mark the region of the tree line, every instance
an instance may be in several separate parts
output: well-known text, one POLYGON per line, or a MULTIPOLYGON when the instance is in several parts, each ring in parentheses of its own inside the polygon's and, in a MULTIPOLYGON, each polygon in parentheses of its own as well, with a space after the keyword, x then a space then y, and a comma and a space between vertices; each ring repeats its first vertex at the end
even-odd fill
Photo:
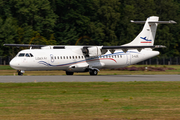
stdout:
MULTIPOLYGON (((161 20, 175 20, 178 24, 180 21, 180 1, 176 0, 108 0, 0 0, 0 56, 14 56, 20 48, 18 49, 16 48, 4 47, 3 44, 36 44, 51 45, 55 44, 60 45, 107 45, 105 46, 114 45, 121 45, 129 42, 133 40, 142 29, 143 25, 139 25, 131 23, 130 24, 130 20, 140 20, 144 21, 147 17, 152 16, 159 16, 161 20)), ((163 56, 180 56, 180 49, 179 45, 180 41, 179 33, 180 25, 176 24, 177 25, 162 25, 158 26, 155 43, 157 45, 164 45, 168 48, 163 49, 159 49, 163 56)))

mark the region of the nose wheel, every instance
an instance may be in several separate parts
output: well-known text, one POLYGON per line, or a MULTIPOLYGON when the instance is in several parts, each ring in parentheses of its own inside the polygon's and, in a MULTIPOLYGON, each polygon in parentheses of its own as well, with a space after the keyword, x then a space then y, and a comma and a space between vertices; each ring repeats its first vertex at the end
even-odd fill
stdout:
POLYGON ((24 72, 25 71, 17 70, 19 76, 22 76, 24 72))

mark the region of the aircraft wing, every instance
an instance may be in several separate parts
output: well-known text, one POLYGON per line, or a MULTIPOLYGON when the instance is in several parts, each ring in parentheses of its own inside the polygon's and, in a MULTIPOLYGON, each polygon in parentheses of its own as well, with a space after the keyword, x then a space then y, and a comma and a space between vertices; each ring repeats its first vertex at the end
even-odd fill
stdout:
POLYGON ((55 45, 40 45, 26 44, 4 44, 4 46, 18 47, 26 47, 39 48, 40 50, 40 48, 48 46, 52 46, 52 49, 64 49, 65 47, 66 46, 57 45, 53 46, 55 45))
POLYGON ((4 44, 4 46, 18 47, 27 47, 40 48, 46 46, 44 45, 39 45, 25 44, 4 44))
POLYGON ((145 46, 127 46, 123 45, 125 46, 83 46, 82 51, 85 56, 99 56, 106 53, 108 50, 113 54, 115 51, 116 50, 120 49, 124 52, 126 53, 128 50, 132 49, 136 49, 140 52, 142 49, 147 48, 153 48, 151 49, 156 48, 164 48, 166 47, 161 45, 145 46))
POLYGON ((151 46, 102 46, 102 49, 107 49, 111 51, 116 51, 114 50, 120 49, 124 51, 125 52, 126 52, 131 49, 138 49, 136 50, 140 51, 145 48, 153 48, 151 49, 156 48, 164 48, 167 46, 159 45, 155 45, 151 46))
POLYGON ((102 49, 137 49, 150 48, 164 48, 165 46, 160 45, 157 45, 153 46, 103 46, 102 49))
POLYGON ((102 49, 138 49, 151 48, 164 48, 167 46, 159 45, 155 45, 151 46, 103 46, 102 49))
MULTIPOLYGON (((115 49, 113 50, 118 49, 136 49, 151 48, 165 48, 165 46, 159 45, 155 45, 151 46, 101 46, 102 48, 100 49, 115 49)), ((64 45, 40 45, 26 44, 4 44, 4 46, 19 47, 28 47, 39 48, 47 46, 53 46, 54 49, 61 49, 67 47, 64 45)), ((82 47, 87 48, 93 47, 95 46, 84 46, 82 47)))

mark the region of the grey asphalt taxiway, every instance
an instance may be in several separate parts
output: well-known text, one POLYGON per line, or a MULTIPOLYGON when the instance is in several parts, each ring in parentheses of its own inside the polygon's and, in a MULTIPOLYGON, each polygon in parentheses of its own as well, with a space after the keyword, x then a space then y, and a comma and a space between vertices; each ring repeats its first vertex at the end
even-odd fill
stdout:
POLYGON ((120 82, 137 81, 180 81, 180 75, 113 75, 95 76, 79 76, 73 75, 75 76, 0 76, 0 83, 18 83, 35 82, 120 82))

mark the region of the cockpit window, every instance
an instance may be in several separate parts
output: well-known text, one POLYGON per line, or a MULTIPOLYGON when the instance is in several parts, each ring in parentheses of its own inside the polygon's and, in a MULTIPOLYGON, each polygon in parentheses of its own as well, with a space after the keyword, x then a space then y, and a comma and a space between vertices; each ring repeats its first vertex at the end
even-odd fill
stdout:
POLYGON ((30 53, 19 53, 18 57, 32 57, 34 56, 30 53))
POLYGON ((27 52, 25 56, 27 57, 31 57, 30 56, 27 52))
POLYGON ((30 52, 30 56, 33 57, 33 56, 30 52))
POLYGON ((20 57, 24 57, 25 53, 21 53, 17 56, 20 57))

